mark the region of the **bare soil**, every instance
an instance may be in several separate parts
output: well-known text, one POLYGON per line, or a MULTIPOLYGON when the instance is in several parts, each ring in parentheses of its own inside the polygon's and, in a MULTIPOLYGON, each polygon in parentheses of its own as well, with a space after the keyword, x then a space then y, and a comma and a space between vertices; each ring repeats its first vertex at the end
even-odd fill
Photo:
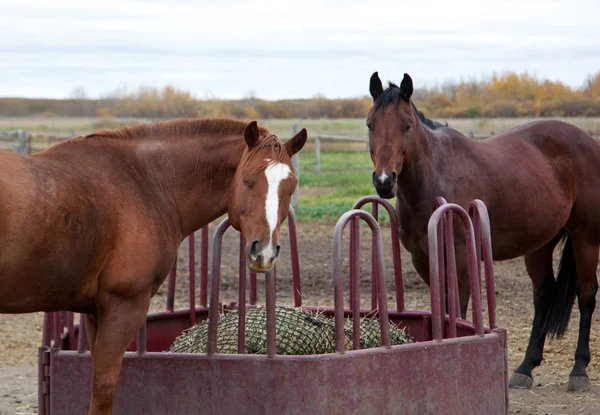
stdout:
MULTIPOLYGON (((534 386, 528 390, 510 390, 510 413, 529 414, 600 414, 600 342, 598 336, 598 313, 595 313, 590 344, 592 357, 588 370, 592 387, 588 393, 567 392, 567 379, 573 363, 579 320, 579 313, 575 304, 568 332, 563 339, 547 340, 543 364, 534 371, 534 386)), ((42 313, 24 315, 0 315, 0 414, 37 414, 37 349, 41 340, 42 313)), ((531 283, 521 258, 495 264, 498 327, 508 328, 509 354, 509 371, 514 370, 522 359, 527 345, 533 312, 531 283)), ((298 239, 302 285, 303 304, 332 305, 332 244, 333 226, 302 222, 298 227, 298 239)), ((224 303, 237 301, 237 269, 238 247, 237 232, 230 230, 225 234, 222 271, 221 298, 224 303)), ((407 309, 429 309, 429 291, 415 271, 407 254, 403 249, 402 260, 407 309)), ((279 304, 293 304, 289 243, 283 239, 281 258, 277 268, 277 300, 279 304)), ((370 274, 370 233, 363 227, 361 238, 361 295, 366 304, 369 300, 370 274)), ((178 264, 176 307, 186 307, 188 282, 187 243, 181 246, 178 264)), ((393 293, 391 257, 389 239, 389 229, 384 227, 385 265, 389 294, 393 293)), ((152 302, 152 310, 165 309, 167 288, 165 283, 152 302)), ((259 301, 263 299, 264 287, 259 283, 259 301)), ((210 225, 210 239, 214 233, 215 224, 210 225)), ((287 231, 283 230, 282 237, 287 239, 287 231)), ((348 252, 346 239, 343 252, 348 252)), ((390 305, 395 300, 389 295, 390 305)), ((343 264, 347 268, 347 258, 343 264)))

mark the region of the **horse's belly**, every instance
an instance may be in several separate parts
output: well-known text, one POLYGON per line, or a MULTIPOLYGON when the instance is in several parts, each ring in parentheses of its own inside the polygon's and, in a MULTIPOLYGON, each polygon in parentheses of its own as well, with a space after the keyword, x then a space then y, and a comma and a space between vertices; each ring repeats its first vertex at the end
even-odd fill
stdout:
POLYGON ((547 244, 561 232, 566 220, 551 220, 530 224, 530 217, 527 221, 525 218, 521 224, 510 227, 492 226, 492 248, 494 260, 505 260, 519 257, 535 251, 541 248, 547 244))
MULTIPOLYGON (((94 297, 89 270, 84 267, 78 266, 72 267, 64 266, 65 258, 57 259, 53 257, 34 257, 18 260, 5 258, 0 258, 0 313, 23 313, 43 311, 53 311, 79 309, 94 309, 94 297)), ((76 258, 73 262, 77 263, 76 258)))

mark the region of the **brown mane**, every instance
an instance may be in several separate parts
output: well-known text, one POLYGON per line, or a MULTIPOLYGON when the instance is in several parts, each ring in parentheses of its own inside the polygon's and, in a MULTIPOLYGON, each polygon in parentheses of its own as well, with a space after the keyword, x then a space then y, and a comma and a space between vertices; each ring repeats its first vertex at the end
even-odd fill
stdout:
MULTIPOLYGON (((206 133, 227 135, 228 134, 243 134, 245 128, 248 124, 246 122, 228 119, 210 118, 205 119, 181 119, 151 123, 140 124, 133 126, 125 126, 115 129, 101 129, 88 134, 83 138, 101 137, 108 138, 133 140, 142 138, 163 137, 187 137, 206 133)), ((269 132, 265 127, 259 127, 260 134, 265 134, 269 132)))

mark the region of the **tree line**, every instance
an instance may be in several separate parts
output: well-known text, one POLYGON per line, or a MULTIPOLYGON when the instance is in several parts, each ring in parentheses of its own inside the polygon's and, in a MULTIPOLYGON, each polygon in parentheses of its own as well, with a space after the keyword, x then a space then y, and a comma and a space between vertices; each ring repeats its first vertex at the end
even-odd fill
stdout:
MULTIPOLYGON (((0 98, 0 116, 43 116, 130 117, 159 118, 192 117, 227 117, 252 119, 303 118, 365 118, 373 102, 369 96, 344 99, 330 99, 319 95, 312 98, 270 101, 252 97, 237 100, 197 99, 188 91, 169 86, 162 88, 145 87, 133 92, 118 91, 100 99, 88 99, 83 89, 77 89, 69 99, 0 98)), ((552 116, 582 116, 591 117, 600 116, 600 71, 589 76, 581 88, 572 88, 559 81, 540 80, 530 74, 510 72, 495 74, 484 80, 462 80, 428 88, 416 88, 413 97, 414 102, 427 116, 437 118, 552 116)))

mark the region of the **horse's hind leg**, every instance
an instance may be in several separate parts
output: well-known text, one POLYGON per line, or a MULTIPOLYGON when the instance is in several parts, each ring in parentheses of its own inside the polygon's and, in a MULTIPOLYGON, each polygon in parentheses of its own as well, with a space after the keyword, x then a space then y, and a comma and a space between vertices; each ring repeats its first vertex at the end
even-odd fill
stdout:
POLYGON ((139 294, 135 296, 127 296, 105 293, 101 294, 97 317, 98 328, 94 347, 93 364, 93 374, 92 395, 89 414, 111 414, 115 394, 123 358, 128 345, 132 342, 137 332, 145 320, 150 302, 150 292, 139 294))
POLYGON ((555 281, 552 263, 552 257, 553 251, 559 240, 562 235, 562 233, 555 237, 552 241, 538 250, 524 256, 527 271, 532 281, 533 288, 534 314, 529 342, 523 361, 510 378, 509 386, 515 388, 530 388, 533 382, 532 370, 536 367, 540 365, 543 359, 543 351, 546 335, 545 321, 554 301, 555 293, 555 281))
POLYGON ((596 272, 599 259, 599 246, 596 244, 590 244, 586 239, 584 235, 579 236, 576 232, 573 235, 573 252, 575 261, 577 276, 577 294, 580 313, 580 320, 578 340, 575 355, 575 361, 574 366, 569 376, 568 390, 573 391, 587 391, 589 388, 589 379, 587 375, 586 370, 591 358, 589 346, 590 333, 592 318, 596 303, 596 294, 598 287, 596 272))

